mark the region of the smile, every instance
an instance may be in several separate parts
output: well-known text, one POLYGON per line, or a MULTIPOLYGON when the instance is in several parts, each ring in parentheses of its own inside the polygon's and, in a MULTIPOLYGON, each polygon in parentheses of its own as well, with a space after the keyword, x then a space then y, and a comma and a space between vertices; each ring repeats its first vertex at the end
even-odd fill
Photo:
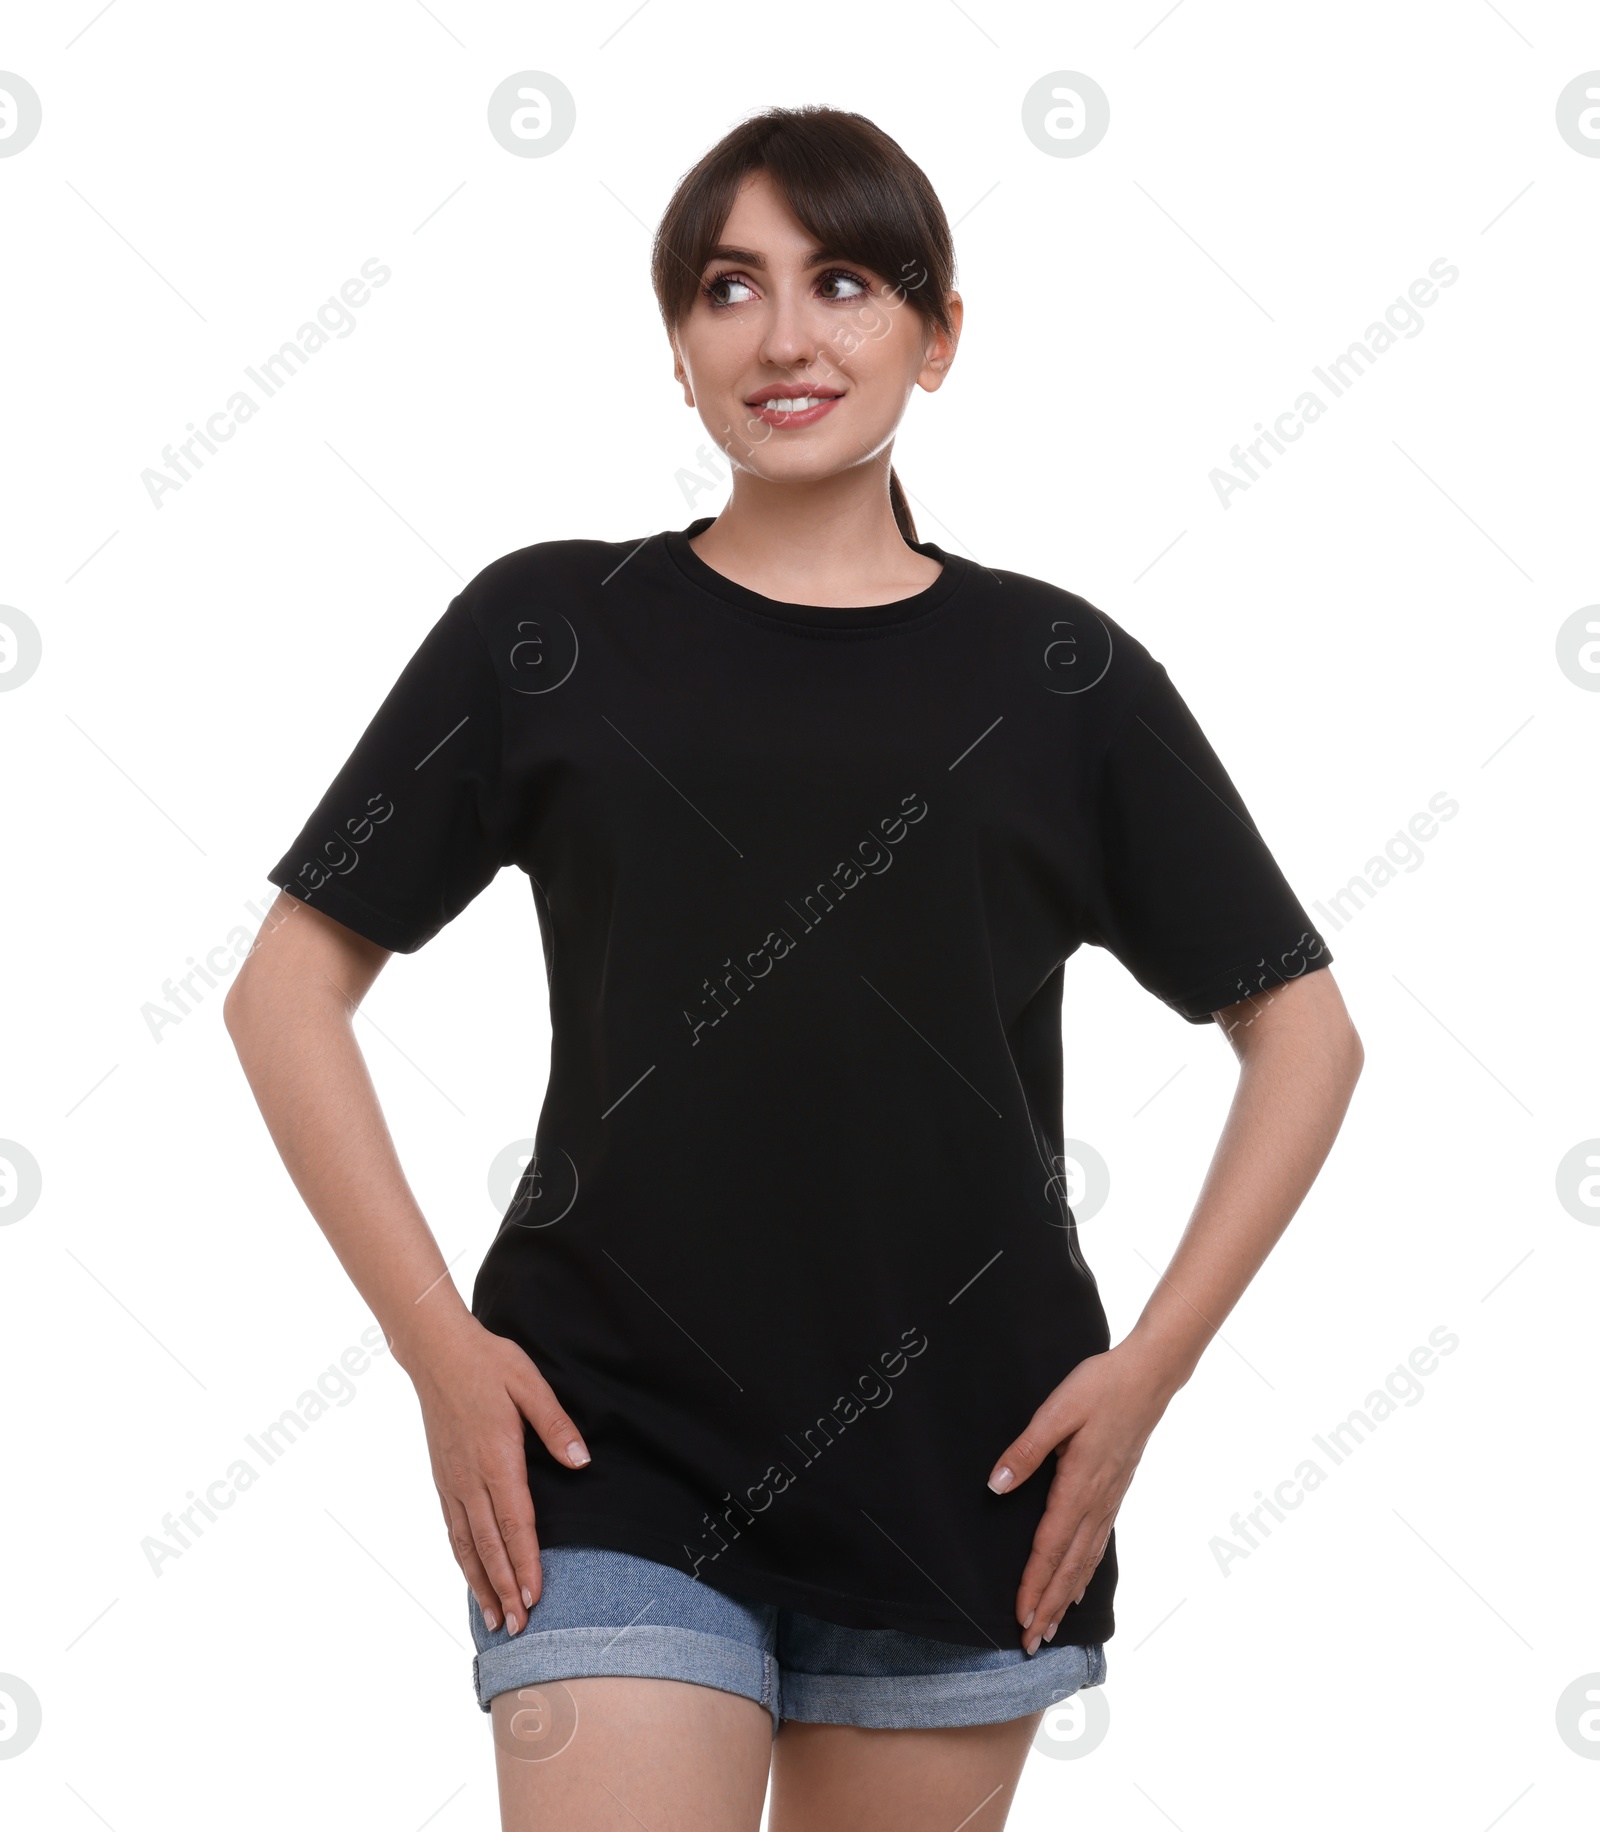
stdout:
POLYGON ((841 396, 816 394, 771 398, 762 402, 746 403, 753 416, 770 426, 797 427, 814 424, 836 405, 841 396))

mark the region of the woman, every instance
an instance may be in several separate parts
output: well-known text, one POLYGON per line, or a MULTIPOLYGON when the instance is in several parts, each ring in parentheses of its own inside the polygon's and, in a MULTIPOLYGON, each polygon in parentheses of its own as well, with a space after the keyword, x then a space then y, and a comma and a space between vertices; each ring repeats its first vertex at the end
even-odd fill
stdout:
POLYGON ((775 108, 737 127, 684 178, 659 229, 652 273, 685 396, 734 468, 723 512, 641 541, 549 540, 501 557, 468 583, 430 630, 271 879, 282 891, 225 1008, 230 1031, 284 1161, 417 1388, 445 1523, 469 1588, 476 1697, 493 1719, 504 1824, 753 1830, 771 1774, 771 1830, 1001 1825, 1043 1711, 1104 1675, 1116 1571, 1112 1524, 1151 1430, 1304 1197, 1340 1125, 1362 1058, 1318 936, 1163 667, 1121 626, 1069 591, 920 542, 889 456, 909 395, 945 381, 962 326, 947 221, 921 170, 860 115, 775 108), (402 1175, 349 1022, 390 953, 418 949, 509 863, 528 872, 551 990, 551 1072, 532 1155, 464 1307, 402 1175), (1106 947, 1184 1019, 1220 1025, 1242 1064, 1236 1096, 1188 1231, 1134 1328, 1114 1347, 1063 1185, 1061 998, 1065 961, 1084 941, 1106 947))

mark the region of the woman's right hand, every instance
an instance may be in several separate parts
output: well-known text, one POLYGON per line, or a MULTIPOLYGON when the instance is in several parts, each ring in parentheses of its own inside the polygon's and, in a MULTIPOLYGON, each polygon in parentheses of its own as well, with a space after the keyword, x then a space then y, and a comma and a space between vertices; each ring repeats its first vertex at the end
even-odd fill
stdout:
POLYGON ((519 1633, 542 1589, 532 1501, 527 1481, 524 1418, 553 1456, 569 1467, 591 1461, 580 1434, 530 1357, 517 1344, 486 1329, 466 1310, 454 1324, 404 1361, 421 1405, 435 1483, 455 1555, 491 1630, 503 1613, 508 1633, 519 1633))
POLYGON ((590 1461, 580 1435, 535 1365, 518 1345, 483 1328, 457 1291, 404 1173, 353 1028, 353 1016, 392 952, 304 900, 281 889, 223 1000, 223 1015, 254 1094, 288 1172, 415 1386, 421 1403, 435 1482, 455 1555, 489 1625, 519 1632, 542 1587, 528 1479, 525 1419, 563 1465, 590 1461))

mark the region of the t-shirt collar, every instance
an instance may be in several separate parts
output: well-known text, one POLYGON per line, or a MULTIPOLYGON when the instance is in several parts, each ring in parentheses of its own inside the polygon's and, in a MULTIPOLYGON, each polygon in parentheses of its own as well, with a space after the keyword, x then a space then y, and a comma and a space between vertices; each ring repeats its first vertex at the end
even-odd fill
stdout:
POLYGON ((750 616, 772 625, 789 626, 811 634, 866 634, 918 625, 942 608, 960 589, 970 568, 965 556, 948 554, 933 541, 909 543, 918 552, 940 561, 943 571, 928 587, 908 597, 878 605, 842 607, 795 604, 771 598, 745 587, 709 566, 690 545, 690 541, 711 526, 716 517, 708 516, 697 518, 682 530, 666 530, 658 536, 668 557, 690 583, 750 616))

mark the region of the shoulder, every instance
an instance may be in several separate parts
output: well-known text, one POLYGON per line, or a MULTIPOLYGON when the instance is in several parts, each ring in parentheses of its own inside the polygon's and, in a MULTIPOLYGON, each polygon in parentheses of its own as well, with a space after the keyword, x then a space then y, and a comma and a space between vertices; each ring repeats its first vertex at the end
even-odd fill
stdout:
POLYGON ((1045 689, 1069 699, 1092 694, 1099 711, 1110 716, 1126 708, 1164 669, 1133 628, 1087 596, 1050 580, 973 561, 971 567, 998 621, 1028 650, 1030 670, 1045 689))
POLYGON ((481 568, 459 591, 445 614, 459 632, 457 640, 486 650, 504 684, 520 694, 544 691, 567 680, 577 662, 585 606, 591 608, 604 596, 600 589, 639 552, 645 540, 609 541, 587 537, 539 541, 496 557, 481 568))
POLYGON ((467 610, 485 625, 509 612, 524 614, 540 593, 553 589, 580 590, 600 584, 644 544, 642 539, 615 541, 587 538, 542 540, 504 554, 485 564, 457 594, 467 610))

